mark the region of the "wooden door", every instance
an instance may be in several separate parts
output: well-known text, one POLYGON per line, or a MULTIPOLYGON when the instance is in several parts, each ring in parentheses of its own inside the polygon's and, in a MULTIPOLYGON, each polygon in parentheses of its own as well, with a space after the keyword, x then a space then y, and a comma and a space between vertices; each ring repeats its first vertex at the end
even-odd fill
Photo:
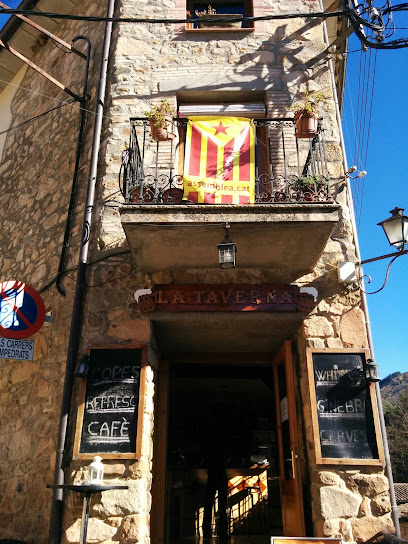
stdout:
POLYGON ((274 381, 276 405, 277 431, 280 482, 283 530, 285 536, 305 536, 304 516, 301 477, 299 459, 298 432, 297 424, 295 395, 291 345, 291 341, 285 341, 273 360, 274 381))
POLYGON ((154 452, 152 494, 151 523, 151 540, 152 544, 162 544, 166 541, 165 530, 166 501, 167 447, 168 398, 169 370, 169 365, 167 361, 159 361, 158 396, 155 411, 155 429, 154 452))

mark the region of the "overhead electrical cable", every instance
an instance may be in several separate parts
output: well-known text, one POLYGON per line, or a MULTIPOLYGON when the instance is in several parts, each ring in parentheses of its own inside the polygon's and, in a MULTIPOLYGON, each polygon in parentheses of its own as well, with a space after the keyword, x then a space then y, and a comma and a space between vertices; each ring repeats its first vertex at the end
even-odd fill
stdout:
MULTIPOLYGON (((11 15, 32 15, 36 17, 44 17, 56 19, 97 22, 135 23, 164 24, 178 24, 195 22, 198 19, 190 18, 174 19, 168 18, 124 17, 87 16, 83 15, 77 15, 21 9, 10 9, 0 8, 0 14, 11 15)), ((277 14, 251 17, 245 16, 239 19, 242 21, 254 21, 277 20, 297 18, 317 18, 338 17, 341 15, 347 15, 351 12, 355 12, 353 8, 348 8, 344 10, 331 12, 315 12, 297 13, 277 14)), ((217 22, 227 22, 234 21, 234 18, 226 16, 222 18, 217 19, 217 22)), ((202 17, 199 22, 212 22, 213 20, 202 17)))
POLYGON ((39 119, 48 114, 65 106, 69 105, 73 102, 75 102, 75 100, 71 100, 73 101, 63 103, 53 108, 48 110, 41 113, 36 116, 26 120, 19 124, 0 132, 0 136, 22 127, 39 119))
MULTIPOLYGON (((364 166, 367 164, 368 152, 369 148, 371 125, 372 113, 374 93, 375 83, 376 70, 377 56, 377 50, 375 50, 373 68, 371 86, 371 90, 370 103, 368 113, 368 118, 367 131, 365 139, 365 154, 363 162, 364 166)), ((365 177, 361 179, 361 207, 360 211, 359 224, 360 224, 363 206, 364 195, 365 183, 365 177)))
MULTIPOLYGON (((74 108, 81 109, 93 115, 97 115, 95 111, 88 109, 82 107, 84 106, 79 105, 76 100, 69 101, 58 99, 54 97, 32 90, 22 86, 11 83, 5 80, 0 79, 0 82, 5 83, 8 85, 12 86, 30 93, 40 96, 45 97, 58 102, 62 105, 68 105, 74 108)), ((103 118, 107 119, 111 119, 110 116, 103 115, 103 118)))
MULTIPOLYGON (((394 23, 392 17, 392 12, 408 11, 408 4, 402 4, 392 7, 390 0, 386 0, 385 6, 378 9, 373 6, 373 0, 368 0, 368 6, 360 4, 356 7, 351 0, 344 0, 345 9, 331 12, 323 12, 289 13, 247 17, 242 18, 242 22, 249 22, 303 18, 307 19, 337 17, 345 15, 362 43, 368 47, 380 49, 395 49, 408 47, 408 38, 401 38, 385 42, 385 38, 389 38, 394 31, 394 23), (362 27, 373 30, 376 35, 376 39, 369 39, 362 30, 362 27)), ((198 20, 194 18, 173 19, 169 18, 123 17, 112 17, 77 15, 32 10, 0 8, 0 14, 11 15, 18 15, 22 14, 55 19, 95 22, 133 23, 156 24, 177 24, 192 23, 198 20)), ((226 16, 219 19, 218 22, 229 22, 235 20, 231 17, 226 16)), ((212 20, 203 18, 200 22, 209 22, 212 20)))

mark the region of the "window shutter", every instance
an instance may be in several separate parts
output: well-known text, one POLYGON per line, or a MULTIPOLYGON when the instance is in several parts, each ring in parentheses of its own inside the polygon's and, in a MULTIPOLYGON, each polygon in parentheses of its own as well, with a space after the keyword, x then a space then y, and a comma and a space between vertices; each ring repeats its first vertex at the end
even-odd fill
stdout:
POLYGON ((265 104, 261 102, 257 103, 231 104, 225 104, 221 103, 217 104, 180 104, 179 109, 179 113, 180 117, 201 116, 223 116, 251 118, 265 118, 266 114, 265 104))

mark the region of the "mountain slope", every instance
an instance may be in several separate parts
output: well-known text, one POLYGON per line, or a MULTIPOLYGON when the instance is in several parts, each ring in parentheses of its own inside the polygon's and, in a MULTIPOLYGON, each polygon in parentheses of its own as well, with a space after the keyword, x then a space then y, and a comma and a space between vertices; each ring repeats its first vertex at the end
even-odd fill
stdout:
POLYGON ((402 372, 396 372, 387 376, 387 377, 380 381, 380 386, 382 399, 388 402, 393 405, 397 403, 400 396, 402 392, 408 388, 408 372, 400 373, 402 372))

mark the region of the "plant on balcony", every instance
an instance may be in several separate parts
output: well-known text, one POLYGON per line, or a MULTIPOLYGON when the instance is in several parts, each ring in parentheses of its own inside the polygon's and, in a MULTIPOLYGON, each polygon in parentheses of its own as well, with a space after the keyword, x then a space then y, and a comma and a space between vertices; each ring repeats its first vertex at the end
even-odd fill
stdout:
POLYGON ((295 136, 298 138, 313 138, 317 133, 319 114, 319 105, 325 103, 326 99, 324 93, 321 92, 315 93, 307 91, 303 91, 300 95, 300 99, 287 109, 294 112, 294 116, 296 125, 296 131, 295 136))
POLYGON ((162 201, 167 204, 179 204, 183 203, 183 198, 184 192, 183 188, 177 187, 172 187, 165 190, 162 195, 162 201))
POLYGON ((145 111, 145 114, 150 123, 152 137, 156 142, 160 141, 173 140, 176 136, 175 127, 173 122, 173 118, 176 114, 175 110, 171 107, 166 99, 162 99, 159 105, 153 106, 150 111, 145 111))
POLYGON ((238 20, 242 18, 242 14, 236 14, 216 13, 216 9, 211 7, 209 4, 208 9, 204 9, 201 11, 195 9, 195 13, 198 18, 203 18, 209 20, 213 20, 214 22, 210 21, 200 22, 200 28, 212 28, 216 26, 223 28, 242 28, 242 21, 238 20), (237 19, 237 21, 231 21, 217 22, 217 19, 228 18, 226 17, 237 19))
POLYGON ((320 174, 316 174, 298 178, 292 186, 292 187, 296 192, 296 200, 300 200, 303 198, 304 201, 326 200, 328 192, 328 182, 326 178, 320 174))
POLYGON ((133 186, 131 191, 129 195, 129 203, 152 203, 155 199, 155 187, 139 180, 133 185, 133 186))

